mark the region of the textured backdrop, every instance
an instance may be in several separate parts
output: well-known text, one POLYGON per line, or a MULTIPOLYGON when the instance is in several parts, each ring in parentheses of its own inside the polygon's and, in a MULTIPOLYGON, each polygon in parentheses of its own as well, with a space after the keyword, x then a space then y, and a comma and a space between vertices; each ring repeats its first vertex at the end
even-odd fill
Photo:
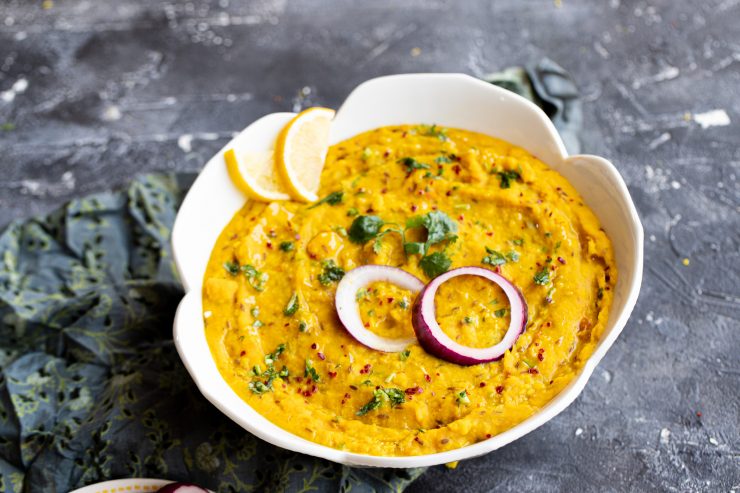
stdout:
POLYGON ((676 1, 505 0, 496 2, 423 0, 355 2, 334 0, 237 2, 233 0, 162 2, 123 0, 0 0, 0 223, 48 210, 74 196, 122 184, 138 171, 197 169, 237 131, 262 114, 319 104, 336 107, 356 84, 375 75, 420 71, 460 71, 476 75, 549 56, 570 71, 578 82, 585 98, 584 151, 607 156, 617 164, 636 202, 646 230, 645 280, 634 316, 576 403, 546 426, 502 450, 461 464, 455 471, 433 468, 410 489, 414 491, 603 490, 740 491, 740 186, 740 2, 736 0, 676 1))

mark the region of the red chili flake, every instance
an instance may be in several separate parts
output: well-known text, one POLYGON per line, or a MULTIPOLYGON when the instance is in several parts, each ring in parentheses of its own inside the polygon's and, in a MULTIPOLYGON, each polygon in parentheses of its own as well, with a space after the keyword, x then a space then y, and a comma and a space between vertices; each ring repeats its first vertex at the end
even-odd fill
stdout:
POLYGON ((535 368, 530 368, 528 371, 528 373, 535 375, 539 373, 537 369, 535 368))
POLYGON ((494 272, 499 273, 501 272, 500 266, 495 266, 494 271, 494 272))
POLYGON ((418 386, 414 386, 416 387, 411 387, 404 390, 405 394, 410 395, 419 394, 423 393, 423 389, 418 386))
POLYGON ((311 349, 315 349, 317 348, 317 344, 315 343, 314 342, 311 346, 311 349))
POLYGON ((390 155, 390 151, 388 150, 386 150, 383 155, 383 157, 387 157, 386 158, 390 155))
POLYGON ((453 170, 455 173, 455 174, 459 175, 462 169, 460 165, 459 164, 455 164, 457 165, 453 166, 453 170))
POLYGON ((326 357, 323 352, 318 352, 317 355, 320 358, 318 359, 325 360, 326 358, 326 357))
POLYGON ((484 382, 480 382, 479 387, 484 388, 482 387, 486 387, 486 383, 484 382))
POLYGON ((561 264, 565 265, 566 263, 565 259, 562 257, 558 257, 557 259, 561 264))
POLYGON ((345 393, 344 396, 345 399, 350 399, 351 397, 352 396, 348 393, 345 393))
POLYGON ((382 188, 384 189, 381 189, 381 194, 383 194, 387 193, 387 189, 386 188, 382 188))
POLYGON ((360 371, 359 373, 361 374, 365 374, 369 373, 372 367, 372 365, 370 364, 366 364, 360 371))
POLYGON ((538 353, 537 356, 537 357, 539 361, 543 361, 544 359, 544 357, 542 353, 538 353))
POLYGON ((315 259, 317 258, 316 254, 312 253, 309 252, 309 256, 311 259, 315 259))
POLYGON ((493 235, 493 232, 487 232, 486 235, 490 237, 494 236, 493 235))
POLYGON ((266 244, 266 245, 268 249, 272 249, 272 243, 268 241, 266 244))
POLYGON ((546 324, 547 327, 550 327, 551 326, 551 322, 548 321, 546 324))
POLYGON ((606 282, 610 282, 610 278, 611 279, 609 274, 606 274, 605 276, 605 280, 606 282))
POLYGON ((462 222, 463 220, 464 222, 464 216, 465 215, 461 214, 458 216, 458 220, 462 222))
POLYGON ((369 213, 373 213, 374 211, 375 210, 371 207, 367 209, 366 212, 369 213))
POLYGON ((244 356, 246 355, 246 351, 242 350, 240 354, 240 356, 244 356))
POLYGON ((303 381, 303 377, 298 376, 297 378, 296 376, 296 380, 299 384, 300 383, 303 381))
POLYGON ((311 385, 313 381, 311 378, 308 378, 306 382, 308 384, 306 385, 311 385))
POLYGON ((393 303, 393 300, 396 299, 392 296, 389 296, 388 299, 388 303, 393 303))
POLYGON ((497 394, 501 394, 503 392, 504 388, 503 386, 497 386, 495 389, 495 390, 497 394))
POLYGON ((287 327, 291 324, 288 323, 284 323, 284 327, 287 327))
POLYGON ((421 445, 423 445, 423 443, 419 438, 417 435, 414 439, 414 441, 418 442, 421 445))
POLYGON ((415 212, 417 210, 417 206, 412 204, 410 208, 412 212, 415 212))
POLYGON ((426 374, 425 373, 424 377, 427 382, 431 382, 431 378, 430 375, 426 374))
POLYGON ((490 433, 488 434, 486 434, 486 438, 491 438, 492 436, 490 433))
POLYGON ((312 393, 315 393, 317 390, 317 386, 315 385, 313 385, 311 389, 312 393))
POLYGON ((450 196, 452 195, 452 191, 450 190, 448 190, 445 195, 449 197, 450 196))
POLYGON ((297 388, 297 392, 298 394, 302 394, 302 390, 299 388, 297 388))
POLYGON ((439 208, 438 207, 437 205, 432 205, 431 209, 435 211, 439 208))

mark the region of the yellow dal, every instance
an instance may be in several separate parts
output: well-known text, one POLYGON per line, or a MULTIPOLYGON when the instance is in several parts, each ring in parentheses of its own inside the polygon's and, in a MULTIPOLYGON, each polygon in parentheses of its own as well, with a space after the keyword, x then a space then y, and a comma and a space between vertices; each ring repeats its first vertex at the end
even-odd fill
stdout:
MULTIPOLYGON (((486 135, 449 128, 443 134, 424 126, 396 126, 376 129, 330 147, 322 177, 320 196, 343 190, 343 203, 313 207, 294 202, 246 203, 220 235, 205 273, 203 298, 206 332, 210 349, 223 377, 247 403, 279 426, 309 440, 348 451, 387 456, 427 454, 466 446, 503 432, 535 413, 565 387, 591 354, 605 327, 617 274, 610 241, 572 186, 560 175, 522 149, 486 135), (334 304, 335 283, 321 285, 322 262, 331 259, 347 271, 364 264, 395 265, 429 282, 419 265, 419 255, 404 255, 400 234, 387 234, 376 254, 372 241, 360 246, 346 238, 354 208, 361 215, 378 215, 387 223, 405 224, 408 218, 438 209, 458 223, 458 241, 436 244, 431 251, 446 251, 455 267, 480 265, 488 247, 503 254, 518 253, 518 261, 509 260, 497 269, 522 290, 529 306, 529 325, 502 361, 464 367, 428 355, 417 343, 409 346, 409 356, 372 350, 356 342, 337 320, 334 304), (254 394, 248 383, 266 379, 253 376, 255 364, 266 370, 265 357, 281 344, 287 348, 274 363, 276 371, 286 366, 291 376, 273 380, 271 391, 254 394), (377 387, 409 390, 404 404, 393 407, 388 402, 360 417, 355 413, 372 398, 377 387), (248 264, 269 275, 261 292, 243 274, 231 275, 223 263, 248 264), (430 167, 409 173, 399 159, 410 156, 430 167), (510 188, 502 188, 500 171, 517 171, 522 179, 511 179, 510 188), (293 293, 298 294, 299 308, 293 316, 282 313, 293 293), (309 358, 321 381, 308 383, 303 371, 309 358), (547 285, 537 285, 533 277, 545 266, 550 271, 547 285), (295 242, 289 253, 278 247, 283 241, 295 242), (452 155, 451 163, 436 163, 435 158, 452 155), (462 390, 469 396, 469 404, 458 402, 462 390)), ((483 347, 499 342, 509 323, 508 301, 499 288, 482 279, 463 276, 443 285, 437 295, 438 317, 444 331, 464 345, 483 347)), ((411 294, 392 285, 379 282, 358 296, 364 323, 378 334, 394 337, 411 335, 411 294)))

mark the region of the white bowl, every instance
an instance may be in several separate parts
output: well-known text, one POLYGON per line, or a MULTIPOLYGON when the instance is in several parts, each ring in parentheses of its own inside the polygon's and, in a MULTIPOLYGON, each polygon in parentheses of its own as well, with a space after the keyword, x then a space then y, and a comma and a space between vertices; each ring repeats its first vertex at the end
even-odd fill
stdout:
POLYGON ((388 467, 410 467, 429 466, 471 458, 496 450, 544 424, 566 408, 580 393, 596 367, 625 325, 638 296, 643 270, 643 231, 635 208, 624 182, 613 165, 603 158, 589 155, 568 156, 561 139, 550 120, 536 105, 518 95, 469 76, 460 74, 411 74, 380 77, 363 83, 353 91, 338 111, 332 126, 331 144, 336 143, 362 132, 382 126, 416 123, 432 123, 479 132, 504 139, 527 150, 568 179, 595 213, 612 241, 618 269, 618 278, 608 324, 595 350, 578 375, 567 387, 536 414, 508 430, 487 440, 458 449, 426 455, 395 457, 375 456, 346 452, 315 443, 295 435, 270 422, 241 399, 220 375, 206 341, 201 302, 202 281, 208 260, 218 236, 246 200, 232 184, 227 174, 222 154, 227 147, 262 150, 270 148, 279 129, 292 117, 293 113, 276 113, 265 116, 246 128, 211 159, 197 178, 179 210, 172 233, 174 258, 186 293, 178 308, 174 324, 174 339, 180 356, 199 389, 217 408, 245 429, 258 437, 283 448, 349 465, 388 467))

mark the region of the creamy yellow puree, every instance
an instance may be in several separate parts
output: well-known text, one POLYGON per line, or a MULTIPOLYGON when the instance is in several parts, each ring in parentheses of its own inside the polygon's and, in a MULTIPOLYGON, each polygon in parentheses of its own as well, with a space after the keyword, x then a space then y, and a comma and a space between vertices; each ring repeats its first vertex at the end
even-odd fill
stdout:
MULTIPOLYGON (((330 147, 322 177, 320 195, 331 199, 313 207, 297 202, 247 202, 221 234, 212 253, 204 279, 203 299, 206 333, 210 349, 223 377, 247 403, 279 426, 309 440, 346 451, 389 456, 418 455, 458 448, 484 440, 513 426, 535 413, 564 388, 591 354, 605 327, 617 274, 610 241, 573 187, 561 176, 521 148, 491 137, 458 129, 407 125, 379 128, 330 147), (529 322, 525 332, 500 362, 461 367, 429 355, 416 343, 402 353, 382 353, 357 343, 337 320, 333 298, 340 273, 365 264, 394 265, 428 282, 418 254, 405 255, 401 233, 386 233, 379 242, 353 243, 347 233, 358 216, 380 216, 386 228, 403 228, 408 219, 434 211, 443 212, 458 225, 457 240, 448 239, 431 246, 427 254, 439 252, 451 260, 451 268, 475 265, 497 270, 521 289, 528 303, 529 322)), ((438 319, 445 332, 466 346, 485 347, 499 342, 509 324, 508 301, 499 288, 484 279, 461 276, 443 285, 437 295, 438 319)), ((389 338, 413 335, 410 312, 415 296, 390 284, 379 282, 357 296, 366 327, 389 338)), ((424 228, 406 231, 406 242, 426 240, 424 228)))

